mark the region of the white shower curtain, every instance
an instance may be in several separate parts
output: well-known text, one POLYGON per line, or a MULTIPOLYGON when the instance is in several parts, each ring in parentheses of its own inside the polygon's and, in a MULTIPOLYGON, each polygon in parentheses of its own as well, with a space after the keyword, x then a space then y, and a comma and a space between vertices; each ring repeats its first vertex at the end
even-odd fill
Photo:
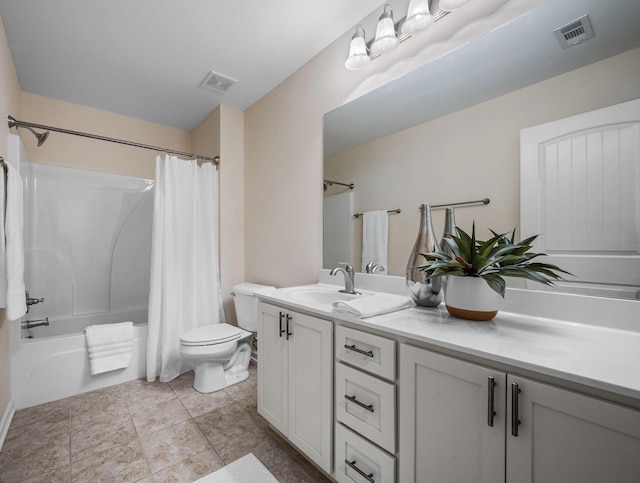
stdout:
POLYGON ((147 380, 151 382, 157 377, 165 383, 190 368, 181 359, 179 351, 181 335, 188 330, 207 324, 224 322, 218 262, 218 172, 210 162, 198 167, 196 160, 186 161, 167 155, 163 160, 159 155, 156 159, 156 179, 153 222, 147 349, 147 380))

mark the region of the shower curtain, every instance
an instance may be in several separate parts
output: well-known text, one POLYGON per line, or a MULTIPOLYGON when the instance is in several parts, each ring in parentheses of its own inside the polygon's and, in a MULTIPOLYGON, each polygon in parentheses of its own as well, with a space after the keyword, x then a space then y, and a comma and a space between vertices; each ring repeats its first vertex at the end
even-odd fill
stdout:
POLYGON ((195 160, 189 161, 180 160, 175 156, 166 155, 164 159, 157 155, 156 162, 156 183, 153 222, 147 351, 147 379, 150 383, 158 377, 165 383, 191 368, 181 360, 179 351, 181 335, 188 330, 207 324, 224 322, 218 262, 218 172, 211 163, 205 163, 199 168, 195 160))

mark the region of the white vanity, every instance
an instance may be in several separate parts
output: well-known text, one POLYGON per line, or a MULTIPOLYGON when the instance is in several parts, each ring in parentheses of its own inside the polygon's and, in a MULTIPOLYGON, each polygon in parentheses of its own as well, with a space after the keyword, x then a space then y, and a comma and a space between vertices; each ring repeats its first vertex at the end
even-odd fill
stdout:
MULTIPOLYGON (((469 322, 449 317, 445 310, 414 308, 362 320, 330 311, 329 293, 342 287, 324 284, 280 290, 260 297, 258 388, 258 412, 317 465, 339 482, 544 482, 640 482, 640 308, 621 301, 519 291, 508 293, 508 307, 491 322, 469 322), (549 314, 569 309, 587 322, 549 319, 549 314), (320 294, 315 303, 308 294, 320 294)), ((358 275, 355 288, 404 293, 403 278, 358 275)), ((320 282, 334 282, 323 270, 320 282)))

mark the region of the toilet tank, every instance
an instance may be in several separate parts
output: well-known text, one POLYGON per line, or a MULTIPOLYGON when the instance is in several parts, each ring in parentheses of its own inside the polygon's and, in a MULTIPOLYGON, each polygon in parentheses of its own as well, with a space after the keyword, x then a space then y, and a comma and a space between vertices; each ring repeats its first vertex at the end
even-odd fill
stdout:
POLYGON ((234 303, 237 317, 238 326, 246 330, 253 332, 257 331, 257 316, 258 318, 257 307, 258 299, 256 295, 258 291, 268 293, 276 289, 275 287, 245 282, 233 286, 234 303))

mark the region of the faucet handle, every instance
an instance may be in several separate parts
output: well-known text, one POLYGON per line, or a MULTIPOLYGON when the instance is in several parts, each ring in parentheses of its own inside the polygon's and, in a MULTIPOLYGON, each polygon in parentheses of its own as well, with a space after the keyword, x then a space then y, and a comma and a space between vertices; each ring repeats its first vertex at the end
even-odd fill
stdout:
POLYGON ((351 273, 353 272, 353 268, 349 263, 345 262, 338 262, 338 265, 342 265, 347 273, 351 273))

